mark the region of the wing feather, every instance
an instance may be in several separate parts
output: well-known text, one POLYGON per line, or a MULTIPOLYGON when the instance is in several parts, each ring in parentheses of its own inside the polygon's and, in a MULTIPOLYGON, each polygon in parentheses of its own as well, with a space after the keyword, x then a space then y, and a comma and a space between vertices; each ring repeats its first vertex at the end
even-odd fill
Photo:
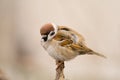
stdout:
POLYGON ((76 52, 81 55, 82 54, 94 54, 102 57, 106 57, 105 56, 96 52, 95 52, 86 46, 85 47, 84 40, 83 36, 71 29, 63 26, 59 26, 58 32, 54 38, 54 40, 58 41, 60 46, 73 51, 76 52))
POLYGON ((65 39, 70 39, 75 43, 79 44, 84 43, 84 39, 83 36, 71 29, 67 27, 63 26, 59 26, 58 31, 58 32, 55 37, 56 40, 61 41, 65 39))
POLYGON ((84 48, 81 46, 83 45, 84 39, 81 35, 69 28, 61 26, 61 28, 60 26, 58 32, 54 38, 54 40, 58 41, 60 46, 65 48, 68 49, 72 50, 79 53, 83 53, 84 52, 85 54, 84 48))

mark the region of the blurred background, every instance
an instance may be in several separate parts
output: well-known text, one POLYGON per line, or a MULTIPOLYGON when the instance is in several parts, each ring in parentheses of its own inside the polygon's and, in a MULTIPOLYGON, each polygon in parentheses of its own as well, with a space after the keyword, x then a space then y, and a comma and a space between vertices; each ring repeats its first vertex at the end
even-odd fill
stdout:
POLYGON ((97 56, 84 55, 77 57, 73 60, 69 61, 65 63, 65 75, 66 79, 71 80, 120 80, 120 1, 118 0, 0 0, 0 77, 3 77, 7 79, 5 80, 54 80, 55 76, 55 69, 56 67, 55 62, 42 47, 40 44, 40 37, 39 30, 41 26, 42 25, 46 23, 51 22, 55 23, 59 25, 66 25, 82 34, 85 37, 87 45, 94 50, 107 56, 107 60, 97 56))

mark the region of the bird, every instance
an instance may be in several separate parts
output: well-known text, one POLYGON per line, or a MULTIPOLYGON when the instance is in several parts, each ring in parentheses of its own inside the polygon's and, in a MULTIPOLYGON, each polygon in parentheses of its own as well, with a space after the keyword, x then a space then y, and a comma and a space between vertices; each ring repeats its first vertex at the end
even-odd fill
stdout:
POLYGON ((76 56, 88 54, 89 55, 95 55, 105 58, 107 57, 105 56, 104 55, 94 51, 88 47, 86 46, 84 37, 79 33, 69 27, 60 25, 57 25, 53 23, 47 23, 43 25, 42 25, 40 29, 41 40, 41 44, 46 51, 47 51, 49 55, 57 61, 68 61, 74 59, 76 56))

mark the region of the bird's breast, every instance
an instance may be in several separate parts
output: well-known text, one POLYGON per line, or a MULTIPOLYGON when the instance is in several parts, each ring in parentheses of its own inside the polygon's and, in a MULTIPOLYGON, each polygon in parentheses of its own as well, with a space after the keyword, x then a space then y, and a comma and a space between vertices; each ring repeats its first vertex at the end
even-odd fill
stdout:
POLYGON ((59 60, 66 61, 71 59, 77 56, 79 54, 70 49, 65 47, 60 46, 59 44, 60 43, 54 40, 53 40, 50 42, 46 43, 46 45, 44 45, 44 47, 51 57, 52 56, 54 59, 59 60))

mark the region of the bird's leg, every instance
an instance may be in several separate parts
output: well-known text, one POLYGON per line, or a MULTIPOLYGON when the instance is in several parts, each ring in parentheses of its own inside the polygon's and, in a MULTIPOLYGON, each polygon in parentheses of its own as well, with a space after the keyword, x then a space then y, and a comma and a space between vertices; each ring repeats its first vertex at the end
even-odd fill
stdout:
POLYGON ((64 71, 64 61, 56 61, 57 68, 56 69, 56 79, 54 80, 65 80, 64 74, 63 69, 64 71))

